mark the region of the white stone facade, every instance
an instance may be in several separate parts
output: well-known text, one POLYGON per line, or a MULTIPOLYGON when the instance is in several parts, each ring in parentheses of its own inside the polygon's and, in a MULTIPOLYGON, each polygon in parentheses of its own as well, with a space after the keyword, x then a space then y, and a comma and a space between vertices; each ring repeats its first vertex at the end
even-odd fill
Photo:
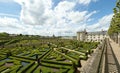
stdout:
POLYGON ((83 31, 81 32, 77 32, 77 40, 82 41, 91 42, 89 41, 101 42, 103 40, 107 37, 107 32, 105 31, 93 32, 89 32, 83 31))

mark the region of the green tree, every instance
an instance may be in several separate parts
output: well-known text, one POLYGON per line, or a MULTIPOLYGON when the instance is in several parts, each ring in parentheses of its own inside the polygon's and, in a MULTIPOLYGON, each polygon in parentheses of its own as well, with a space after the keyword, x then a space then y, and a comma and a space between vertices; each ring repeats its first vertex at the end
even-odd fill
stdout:
POLYGON ((116 7, 114 8, 113 9, 114 14, 111 20, 110 26, 108 30, 108 34, 111 35, 113 35, 115 33, 120 33, 120 0, 118 0, 116 3, 116 7))

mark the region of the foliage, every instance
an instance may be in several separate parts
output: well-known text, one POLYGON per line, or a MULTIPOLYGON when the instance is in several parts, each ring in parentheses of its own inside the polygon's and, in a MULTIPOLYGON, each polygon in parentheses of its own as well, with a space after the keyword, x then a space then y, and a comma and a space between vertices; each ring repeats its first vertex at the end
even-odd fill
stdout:
POLYGON ((48 38, 44 39, 40 39, 37 37, 35 38, 22 35, 23 36, 19 36, 9 39, 5 40, 5 38, 1 40, 0 40, 2 44, 6 45, 2 48, 0 50, 0 67, 2 72, 13 73, 41 73, 39 72, 45 73, 49 73, 47 72, 54 73, 75 73, 76 68, 81 66, 80 60, 87 60, 88 56, 87 54, 91 54, 93 49, 95 49, 98 45, 100 43, 92 42, 82 42, 75 40, 58 39, 54 38, 50 39, 48 38), (9 67, 5 67, 6 62, 7 63, 11 63, 13 64, 9 67), (25 64, 24 66, 23 62, 27 62, 29 64, 25 64), (5 44, 4 43, 4 41, 8 41, 5 44), (21 38, 23 39, 20 39, 21 38))
POLYGON ((108 32, 109 35, 113 35, 113 33, 120 33, 120 0, 118 0, 116 4, 116 7, 113 9, 114 13, 114 14, 111 20, 110 26, 108 32))
POLYGON ((31 65, 34 65, 34 62, 31 62, 31 63, 24 67, 19 71, 17 72, 20 73, 25 73, 25 71, 29 69, 29 68, 33 66, 31 65))
POLYGON ((4 70, 8 68, 6 66, 2 66, 1 68, 0 66, 0 72, 4 71, 4 70))
POLYGON ((5 37, 9 36, 9 34, 5 32, 1 33, 0 32, 0 37, 5 37))

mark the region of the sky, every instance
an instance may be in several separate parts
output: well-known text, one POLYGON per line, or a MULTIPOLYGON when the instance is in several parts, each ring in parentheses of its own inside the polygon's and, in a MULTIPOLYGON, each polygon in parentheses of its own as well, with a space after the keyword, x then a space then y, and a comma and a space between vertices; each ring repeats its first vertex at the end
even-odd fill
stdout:
POLYGON ((113 8, 115 7, 116 1, 117 0, 0 0, 0 32, 6 32, 12 34, 24 34, 33 35, 52 36, 53 34, 56 36, 72 36, 76 35, 76 32, 81 31, 82 31, 85 29, 89 32, 101 31, 102 30, 108 30, 112 16, 113 16, 113 8))

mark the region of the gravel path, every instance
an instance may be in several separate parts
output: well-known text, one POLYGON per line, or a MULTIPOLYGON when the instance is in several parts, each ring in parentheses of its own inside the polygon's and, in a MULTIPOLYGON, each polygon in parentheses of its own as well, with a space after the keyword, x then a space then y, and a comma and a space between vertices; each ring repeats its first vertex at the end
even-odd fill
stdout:
POLYGON ((120 65, 120 49, 119 45, 114 42, 112 42, 114 41, 110 39, 110 41, 111 47, 114 49, 112 49, 119 63, 119 67, 120 65))

